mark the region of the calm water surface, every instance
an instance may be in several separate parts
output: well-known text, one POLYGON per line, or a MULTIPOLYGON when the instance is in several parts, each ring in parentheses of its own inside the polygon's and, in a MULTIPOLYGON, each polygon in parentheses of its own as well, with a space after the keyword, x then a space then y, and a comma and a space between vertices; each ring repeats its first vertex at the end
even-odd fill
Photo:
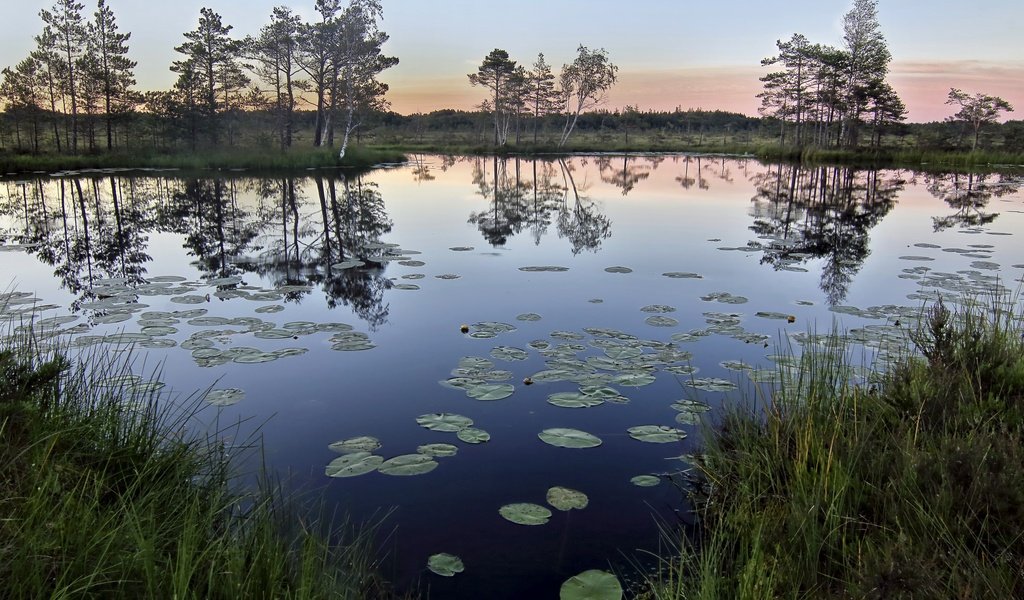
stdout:
POLYGON ((134 348, 140 375, 161 364, 162 402, 210 387, 243 389, 243 400, 202 413, 206 422, 261 424, 268 464, 300 488, 323 488, 328 505, 363 521, 388 509, 385 572, 401 587, 417 586, 437 598, 554 598, 563 579, 589 568, 629 570, 659 545, 657 521, 686 522, 684 455, 698 448, 699 426, 670 405, 687 398, 713 408, 703 418, 712 424, 722 406, 759 398, 750 381, 763 376, 781 339, 799 353, 809 331, 841 327, 883 358, 927 299, 1004 286, 1015 290, 1024 268, 1022 178, 1014 174, 966 175, 765 165, 752 160, 690 156, 582 157, 559 161, 421 156, 409 164, 346 177, 332 170, 265 177, 248 173, 110 172, 49 174, 0 182, 0 277, 8 291, 2 317, 16 325, 36 311, 36 331, 70 330, 75 348, 134 348), (328 444, 362 435, 379 438, 384 459, 411 453, 425 443, 453 443, 458 453, 421 476, 391 476, 376 471, 350 478, 328 478, 323 469, 338 456, 328 444), (545 492, 556 484, 585 492, 590 502, 584 510, 556 511, 545 525, 521 526, 501 518, 498 508, 517 501, 545 505, 545 492), (444 412, 462 414, 491 435, 486 443, 472 444, 416 424, 419 415, 444 412), (622 396, 587 409, 550 405, 549 394, 578 391, 580 384, 613 388, 622 396), (438 384, 454 375, 513 387, 511 396, 488 402, 467 397, 466 389, 438 384), (570 449, 545 444, 537 433, 555 427, 579 429, 602 439, 598 448, 570 449), (462 556, 466 572, 447 580, 425 570, 427 557, 440 551, 462 556), (668 443, 638 442, 626 430, 643 424, 677 428, 686 438, 668 443), (716 392, 698 378, 722 379, 740 389, 716 392), (653 473, 660 485, 639 487, 631 479, 653 473), (465 371, 465 356, 490 360, 465 371))

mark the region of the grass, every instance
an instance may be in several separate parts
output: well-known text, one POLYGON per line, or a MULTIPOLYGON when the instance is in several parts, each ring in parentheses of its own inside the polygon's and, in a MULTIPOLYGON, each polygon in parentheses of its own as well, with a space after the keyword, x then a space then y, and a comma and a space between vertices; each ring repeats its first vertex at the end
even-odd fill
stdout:
POLYGON ((864 387, 844 382, 849 360, 839 343, 829 344, 827 352, 809 355, 796 379, 784 380, 763 411, 729 413, 719 429, 707 432, 705 453, 697 466, 703 482, 694 496, 700 533, 676 546, 674 556, 664 560, 662 575, 649 583, 648 598, 1024 598, 1024 328, 1019 314, 977 305, 953 313, 940 303, 932 308, 913 338, 917 351, 877 378, 879 383, 864 387))
POLYGON ((180 151, 168 153, 153 151, 122 152, 72 155, 54 154, 0 154, 0 172, 19 173, 34 171, 45 171, 114 168, 172 168, 189 170, 222 169, 285 170, 339 167, 365 169, 381 163, 403 162, 406 156, 400 151, 359 147, 350 147, 344 159, 339 161, 336 150, 328 148, 297 148, 284 152, 274 149, 240 148, 192 152, 180 151))
POLYGON ((201 398, 185 409, 174 409, 144 389, 108 383, 127 373, 127 366, 98 356, 74 363, 63 354, 40 350, 31 337, 17 336, 0 347, 0 523, 0 577, 6 598, 367 598, 388 596, 387 586, 378 579, 372 529, 343 526, 328 529, 298 516, 296 499, 265 479, 257 491, 241 491, 228 454, 239 449, 218 441, 185 433, 201 398))

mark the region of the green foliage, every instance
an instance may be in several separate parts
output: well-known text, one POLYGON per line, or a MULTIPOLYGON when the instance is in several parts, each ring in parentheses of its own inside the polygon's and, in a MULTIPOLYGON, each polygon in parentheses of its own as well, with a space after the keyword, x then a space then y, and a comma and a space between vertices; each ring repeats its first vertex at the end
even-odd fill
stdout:
POLYGON ((0 483, 5 491, 0 500, 0 573, 5 596, 24 598, 69 597, 137 598, 363 598, 387 595, 374 572, 372 529, 339 528, 329 531, 298 516, 294 500, 283 495, 280 488, 265 482, 256 493, 240 491, 222 444, 185 433, 200 399, 182 413, 157 404, 155 396, 97 385, 99 381, 126 372, 127 365, 113 365, 96 356, 73 365, 59 354, 41 355, 28 339, 15 339, 0 351, 0 483))
POLYGON ((838 344, 806 365, 797 381, 784 382, 762 415, 738 412, 726 416, 720 431, 709 433, 706 452, 698 467, 705 481, 696 496, 701 532, 696 543, 684 542, 677 558, 668 559, 663 577, 651 581, 650 598, 761 598, 765 597, 866 598, 1022 597, 1024 583, 1019 570, 1024 554, 1024 447, 1024 346, 1021 316, 978 304, 953 314, 940 304, 932 308, 914 339, 919 352, 876 379, 881 383, 866 388, 845 384, 837 374, 846 370, 846 359, 838 344))

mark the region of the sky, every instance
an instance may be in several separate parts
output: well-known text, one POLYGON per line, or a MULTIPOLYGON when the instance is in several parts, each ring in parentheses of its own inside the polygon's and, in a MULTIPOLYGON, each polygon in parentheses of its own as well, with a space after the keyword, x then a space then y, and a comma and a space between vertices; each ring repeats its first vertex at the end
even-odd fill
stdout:
MULTIPOLYGON (((493 48, 506 49, 514 60, 529 67, 541 52, 556 69, 573 59, 578 45, 606 49, 620 76, 604 107, 612 111, 630 104, 645 109, 703 108, 757 115, 762 59, 776 53, 776 41, 800 32, 813 43, 842 45, 841 19, 853 0, 558 0, 521 0, 501 3, 476 0, 381 0, 384 10, 382 29, 391 35, 384 52, 400 59, 399 65, 382 74, 393 110, 405 114, 448 108, 471 109, 485 98, 484 91, 470 86, 467 77, 493 48)), ((908 107, 908 119, 913 122, 942 120, 956 111, 945 103, 950 87, 1000 96, 1018 109, 1008 116, 1024 120, 1024 36, 1018 30, 1024 19, 1024 5, 1018 0, 879 0, 878 18, 893 58, 888 79, 908 107)), ((122 31, 132 31, 130 56, 139 63, 135 74, 141 89, 169 89, 176 76, 168 70, 184 32, 194 29, 203 5, 217 11, 238 37, 255 33, 268 22, 272 7, 284 3, 305 18, 313 18, 313 0, 294 3, 278 0, 107 0, 122 31)), ((0 67, 12 66, 29 54, 42 25, 37 13, 52 6, 52 0, 5 0, 0 21, 0 67)), ((91 19, 95 0, 82 0, 91 19)))

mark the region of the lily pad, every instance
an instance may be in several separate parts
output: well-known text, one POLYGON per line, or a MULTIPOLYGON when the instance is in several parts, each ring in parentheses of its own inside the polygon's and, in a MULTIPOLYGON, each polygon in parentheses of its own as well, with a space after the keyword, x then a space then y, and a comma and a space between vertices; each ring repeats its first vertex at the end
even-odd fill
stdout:
POLYGON ((417 447, 417 452, 428 456, 437 457, 450 457, 456 455, 458 450, 457 446, 451 444, 441 443, 433 443, 429 444, 421 445, 417 447))
POLYGON ((429 557, 427 564, 427 568, 434 573, 441 576, 451 577, 464 571, 464 565, 461 559, 454 555, 446 553, 439 553, 429 557))
POLYGON ((653 487, 659 485, 661 481, 659 477, 650 475, 639 475, 631 478, 630 482, 639 487, 653 487))
POLYGON ((502 506, 499 510, 499 514, 505 519, 517 524, 533 526, 546 524, 552 515, 551 511, 545 507, 537 504, 529 503, 515 503, 502 506))
POLYGON ((361 475, 372 472, 380 467, 384 461, 382 456, 372 455, 368 452, 363 451, 344 455, 333 460, 325 467, 325 474, 330 477, 343 478, 361 475))
POLYGON ((370 436, 360 436, 343 440, 331 444, 327 447, 336 452, 342 453, 361 452, 371 452, 381 447, 381 443, 377 438, 370 436))
POLYGON ((659 315, 646 318, 645 321, 648 325, 659 327, 673 327, 678 325, 678 320, 673 318, 659 315))
POLYGON ((473 424, 473 420, 464 416, 452 413, 433 413, 419 416, 416 420, 419 425, 431 430, 445 432, 456 432, 468 428, 473 424))
POLYGON ((706 391, 713 391, 718 392, 731 391, 736 389, 737 385, 730 381, 718 378, 696 378, 686 384, 694 388, 706 391))
POLYGON ((669 443, 676 442, 685 438, 687 434, 681 430, 665 426, 653 425, 645 425, 643 426, 637 426, 626 429, 630 436, 639 441, 651 443, 669 443))
POLYGON ((479 444, 489 441, 491 437, 487 431, 477 428, 471 427, 467 427, 457 431, 457 436, 461 441, 472 444, 479 444))
POLYGON ((513 394, 515 390, 514 386, 510 384, 484 384, 470 387, 465 390, 468 397, 483 401, 494 401, 506 398, 513 394))
POLYGON ((462 276, 456 274, 447 273, 445 274, 436 275, 435 278, 446 280, 451 280, 458 279, 462 276))
POLYGON ((520 361, 527 360, 529 356, 527 351, 519 348, 507 346, 497 346, 490 353, 491 356, 496 359, 510 361, 520 361))
POLYGON ((551 488, 547 491, 546 500, 549 505, 561 511, 568 511, 574 509, 583 509, 588 505, 589 501, 588 497, 584 493, 565 487, 556 486, 551 488))
POLYGON ((454 247, 448 248, 452 251, 462 252, 475 250, 474 249, 474 247, 462 246, 456 246, 458 247, 454 247))
POLYGON ((235 404, 244 398, 245 394, 244 390, 237 388, 226 388, 222 389, 211 390, 206 396, 206 401, 215 406, 229 406, 235 404))
POLYGON ((520 271, 529 272, 564 272, 570 269, 566 267, 556 266, 526 266, 518 268, 520 271))
POLYGON ((517 315, 516 319, 520 321, 528 321, 530 322, 539 321, 542 319, 541 315, 534 313, 522 313, 524 314, 517 315))
POLYGON ((566 408, 585 408, 597 406, 604 403, 604 399, 597 397, 589 396, 579 392, 558 392, 548 396, 547 402, 555 406, 566 408))
POLYGON ((556 447, 573 448, 592 448, 601 445, 601 439, 587 432, 569 428, 550 428, 544 430, 538 434, 539 438, 546 443, 556 447))
POLYGON ((623 596, 623 590, 616 576, 606 571, 600 570, 589 570, 572 577, 563 583, 560 590, 560 600, 620 600, 623 596))
POLYGON ((627 267, 621 266, 613 266, 603 269, 607 272, 612 273, 618 273, 623 274, 632 273, 633 271, 632 269, 627 267))
POLYGON ((694 273, 686 272, 668 272, 661 274, 664 276, 669 278, 682 279, 703 279, 702 275, 694 273))
POLYGON ((676 308, 672 306, 659 304, 654 304, 645 306, 640 309, 642 312, 649 313, 668 313, 675 312, 676 308))
POLYGON ((382 462, 377 469, 380 473, 395 476, 413 476, 427 473, 435 469, 439 464, 430 456, 418 453, 412 454, 400 455, 382 462))

